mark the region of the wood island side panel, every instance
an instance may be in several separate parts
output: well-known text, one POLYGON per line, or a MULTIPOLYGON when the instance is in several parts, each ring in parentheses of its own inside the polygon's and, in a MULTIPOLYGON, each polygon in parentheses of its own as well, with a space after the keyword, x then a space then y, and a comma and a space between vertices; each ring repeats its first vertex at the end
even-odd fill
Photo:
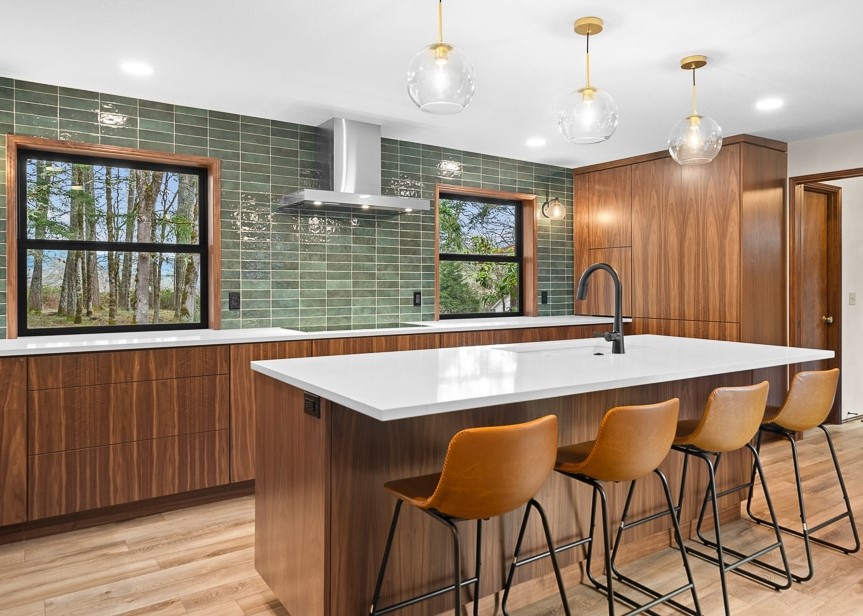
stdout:
MULTIPOLYGON (((362 613, 356 610, 349 612, 332 612, 329 608, 329 504, 330 464, 329 403, 322 401, 319 418, 303 413, 303 391, 254 372, 253 376, 257 408, 257 461, 255 511, 255 568, 291 615, 315 616, 343 613, 362 613)), ((357 528, 362 535, 369 529, 357 528)), ((365 567, 365 560, 356 566, 365 567)))

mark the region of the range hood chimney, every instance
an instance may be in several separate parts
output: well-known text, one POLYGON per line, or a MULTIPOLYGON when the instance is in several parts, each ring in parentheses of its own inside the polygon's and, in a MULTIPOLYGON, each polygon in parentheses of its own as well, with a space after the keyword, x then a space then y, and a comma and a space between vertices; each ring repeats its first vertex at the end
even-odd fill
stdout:
POLYGON ((284 212, 301 207, 337 205, 376 210, 384 210, 397 213, 430 209, 430 200, 396 196, 381 195, 381 147, 380 126, 372 124, 337 118, 333 118, 318 127, 318 148, 317 161, 321 174, 322 189, 302 189, 284 197, 277 209, 284 212))

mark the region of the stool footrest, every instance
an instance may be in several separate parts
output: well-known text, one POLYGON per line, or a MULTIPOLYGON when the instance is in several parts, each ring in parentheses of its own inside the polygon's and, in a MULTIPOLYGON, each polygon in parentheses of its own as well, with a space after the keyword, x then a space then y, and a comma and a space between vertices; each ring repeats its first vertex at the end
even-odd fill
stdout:
MULTIPOLYGON (((852 548, 844 546, 816 537, 811 534, 818 531, 844 519, 852 517, 847 511, 831 518, 813 527, 809 528, 807 534, 795 529, 781 525, 777 526, 784 532, 800 538, 806 538, 808 533, 808 541, 848 554, 858 552, 860 547, 852 548)), ((769 521, 752 516, 751 517, 754 521, 761 525, 770 525, 769 521)))
MULTIPOLYGON (((640 583, 633 579, 616 572, 615 576, 619 581, 636 590, 650 596, 654 597, 654 601, 643 605, 639 604, 618 592, 614 592, 615 597, 636 608, 642 608, 628 614, 635 614, 649 610, 654 607, 663 603, 667 603, 682 612, 694 616, 700 613, 693 609, 684 605, 677 601, 673 600, 674 597, 685 592, 690 592, 694 585, 689 583, 662 595, 657 591, 640 583)), ((607 591, 603 584, 598 586, 602 590, 607 591)))
MULTIPOLYGON (((786 575, 786 571, 768 563, 758 560, 758 558, 771 551, 780 548, 781 544, 777 542, 748 555, 723 546, 723 552, 739 559, 731 563, 721 561, 712 554, 705 553, 688 546, 685 548, 687 553, 721 567, 727 572, 732 572, 777 590, 783 590, 791 587, 791 581, 786 581, 783 585, 755 573, 739 568, 743 565, 750 563, 780 575, 786 575)), ((707 543, 706 545, 715 549, 715 545, 707 543)))
MULTIPOLYGON (((670 510, 663 510, 631 522, 625 522, 621 523, 620 528, 621 530, 625 530, 639 526, 643 524, 671 514, 670 510)), ((679 516, 679 508, 674 506, 674 512, 676 516, 679 516)))
MULTIPOLYGON (((551 553, 549 549, 542 552, 526 558, 516 560, 511 564, 517 568, 545 558, 549 557, 551 553)), ((553 552, 557 554, 588 543, 592 540, 588 537, 555 547, 553 552)))
MULTIPOLYGON (((393 605, 370 611, 370 616, 381 616, 416 604, 431 598, 450 592, 454 590, 454 584, 449 585, 409 599, 407 599, 393 605)), ((477 577, 473 577, 462 581, 460 586, 463 587, 477 583, 477 577)))

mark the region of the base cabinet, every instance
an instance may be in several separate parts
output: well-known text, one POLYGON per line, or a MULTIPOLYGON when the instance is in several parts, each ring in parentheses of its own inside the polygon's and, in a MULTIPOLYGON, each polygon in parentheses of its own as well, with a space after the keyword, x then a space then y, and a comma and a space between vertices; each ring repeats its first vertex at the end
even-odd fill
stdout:
POLYGON ((49 355, 0 359, 0 523, 1 527, 247 481, 256 479, 256 412, 259 405, 251 363, 255 360, 426 349, 487 344, 505 344, 589 337, 606 325, 571 326, 353 337, 244 344, 49 355))
POLYGON ((27 517, 27 408, 26 373, 26 358, 16 358, 0 359, 0 419, 0 493, 0 526, 25 522, 27 517))
POLYGON ((26 465, 28 520, 34 520, 228 484, 230 389, 227 346, 202 347, 76 354, 28 358, 26 406, 28 428, 26 465))

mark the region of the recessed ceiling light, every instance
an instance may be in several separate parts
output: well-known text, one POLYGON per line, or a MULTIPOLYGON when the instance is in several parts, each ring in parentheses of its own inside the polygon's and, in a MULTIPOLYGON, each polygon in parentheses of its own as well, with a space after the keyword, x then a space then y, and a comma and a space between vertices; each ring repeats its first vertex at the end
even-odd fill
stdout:
POLYGON ((137 61, 128 61, 121 64, 121 69, 127 73, 136 76, 149 76, 154 72, 152 67, 145 63, 137 61))
POLYGON ((784 102, 781 98, 773 97, 765 98, 757 101, 756 106, 757 109, 763 111, 770 111, 778 109, 784 106, 784 102))
POLYGON ((322 201, 313 201, 313 205, 317 206, 321 206, 322 205, 322 201))
POLYGON ((361 205, 361 209, 369 209, 370 207, 370 206, 366 204, 362 204, 364 205, 361 205))
POLYGON ((547 142, 545 138, 539 137, 534 137, 527 139, 525 143, 529 147, 536 148, 545 146, 547 142))

